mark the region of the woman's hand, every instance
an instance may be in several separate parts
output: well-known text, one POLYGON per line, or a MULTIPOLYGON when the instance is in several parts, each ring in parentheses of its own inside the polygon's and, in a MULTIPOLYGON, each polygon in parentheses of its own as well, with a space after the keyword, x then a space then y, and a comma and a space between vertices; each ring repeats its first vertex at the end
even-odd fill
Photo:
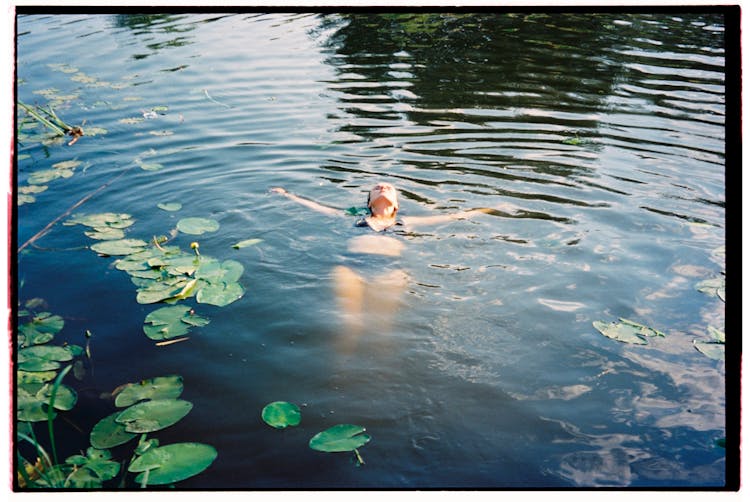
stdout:
POLYGON ((278 187, 274 187, 269 191, 281 194, 287 194, 287 192, 284 188, 278 187))

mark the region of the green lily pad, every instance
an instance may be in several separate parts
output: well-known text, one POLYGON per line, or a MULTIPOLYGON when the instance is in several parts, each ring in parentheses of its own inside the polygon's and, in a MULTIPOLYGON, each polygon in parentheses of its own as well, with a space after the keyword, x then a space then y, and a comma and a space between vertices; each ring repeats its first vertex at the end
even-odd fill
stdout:
POLYGON ((49 188, 47 185, 29 185, 23 186, 18 188, 18 194, 36 194, 41 193, 45 191, 49 188))
POLYGON ((77 160, 68 160, 70 161, 65 161, 57 163, 52 165, 53 168, 58 169, 64 169, 68 170, 70 169, 74 169, 82 164, 82 162, 77 160))
POLYGON ((72 171, 53 169, 37 171, 31 174, 28 179, 27 182, 32 185, 44 185, 59 178, 64 177, 64 173, 68 173, 72 171))
POLYGON ((45 371, 33 371, 33 372, 18 370, 16 374, 17 378, 17 382, 19 385, 28 384, 36 384, 48 382, 54 380, 58 374, 55 370, 45 371))
POLYGON ((712 337, 715 342, 720 343, 725 343, 725 333, 709 325, 708 329, 709 333, 712 337))
POLYGON ((174 202, 170 203, 161 203, 157 204, 157 207, 163 210, 171 212, 178 211, 182 208, 182 204, 177 202, 174 202))
POLYGON ((713 296, 717 296, 725 302, 725 280, 724 276, 718 276, 713 278, 701 281, 695 286, 698 291, 713 296))
POLYGON ((107 212, 95 214, 76 214, 62 224, 67 225, 76 225, 78 224, 95 228, 103 228, 105 227, 123 229, 131 226, 134 222, 131 215, 124 213, 118 213, 107 212))
POLYGON ((64 327, 64 321, 62 317, 47 312, 43 312, 34 316, 31 322, 20 325, 18 329, 19 335, 19 342, 24 348, 33 345, 40 345, 48 342, 64 327))
POLYGON ((148 485, 160 485, 169 484, 184 480, 202 472, 212 464, 218 454, 212 446, 199 443, 178 443, 150 449, 131 463, 128 469, 131 472, 140 472, 135 480, 138 484, 144 482, 148 485))
POLYGON ((134 383, 130 383, 123 387, 121 391, 117 394, 115 401, 115 405, 119 407, 125 407, 130 406, 142 400, 167 399, 175 399, 180 396, 183 390, 183 380, 181 376, 175 375, 155 377, 155 378, 134 383))
POLYGON ((224 283, 214 284, 210 284, 202 288, 197 292, 196 301, 199 303, 209 304, 221 307, 228 305, 241 298, 244 294, 244 288, 237 282, 228 284, 224 283))
POLYGON ((220 227, 219 223, 215 220, 207 218, 193 217, 189 218, 185 218, 178 221, 177 225, 177 229, 185 234, 196 235, 200 235, 204 233, 217 231, 220 227))
POLYGON ((249 239, 241 241, 233 245, 232 247, 236 249, 240 249, 245 247, 254 246, 264 241, 261 239, 255 238, 253 239, 249 239))
POLYGON ((102 449, 115 447, 128 442, 138 434, 127 432, 124 425, 115 421, 120 412, 116 412, 101 420, 92 428, 90 435, 90 442, 93 447, 102 449))
POLYGON ((272 427, 282 429, 288 426, 298 426, 301 420, 301 413, 299 407, 293 403, 279 401, 268 404, 264 407, 261 414, 263 421, 272 427))
POLYGON ((103 449, 91 448, 87 448, 86 456, 80 455, 74 455, 66 459, 66 463, 80 468, 84 467, 94 472, 101 481, 107 481, 112 479, 118 474, 120 466, 118 462, 111 460, 111 455, 109 451, 103 449))
POLYGON ((694 340, 693 343, 696 349, 703 354, 712 359, 717 360, 724 360, 725 356, 725 344, 718 342, 710 342, 700 341, 694 340))
POLYGON ((190 412, 193 405, 187 401, 176 399, 158 399, 138 403, 128 408, 119 414, 116 419, 117 422, 125 425, 125 431, 135 433, 145 433, 152 432, 166 428, 176 423, 190 412))
POLYGON ((121 240, 104 241, 94 244, 90 248, 100 254, 110 256, 129 255, 139 251, 144 247, 148 245, 148 243, 139 239, 119 239, 121 240))
MULTIPOLYGON (((48 408, 53 388, 52 384, 46 383, 41 386, 35 385, 18 385, 16 407, 18 420, 28 422, 36 422, 48 420, 48 408)), ((77 401, 77 395, 73 389, 64 385, 59 385, 55 395, 54 409, 65 411, 72 409, 77 401)))
POLYGON ((229 284, 237 281, 242 276, 244 269, 242 264, 234 260, 226 260, 220 263, 216 260, 201 260, 199 267, 195 271, 195 277, 202 279, 215 284, 224 283, 229 284))
POLYGON ((170 306, 161 308, 148 314, 145 320, 146 324, 143 329, 147 336, 153 340, 164 340, 173 338, 187 334, 191 326, 204 326, 208 324, 209 320, 191 312, 191 308, 182 306, 170 306))
POLYGON ((310 439, 309 444, 310 448, 318 451, 327 452, 342 452, 353 451, 362 446, 370 441, 370 436, 364 433, 366 429, 362 426, 347 424, 339 424, 317 434, 310 439))
POLYGON ((618 322, 613 322, 608 324, 601 321, 594 321, 593 326, 605 336, 621 342, 640 345, 644 345, 648 343, 646 337, 664 337, 665 334, 655 329, 627 319, 620 318, 618 322))
POLYGON ((123 239, 125 235, 123 230, 117 228, 105 227, 100 227, 90 231, 85 231, 84 234, 89 237, 96 240, 118 240, 123 239))
POLYGON ((41 345, 35 345, 30 347, 24 348, 18 351, 17 357, 18 361, 18 369, 26 371, 46 371, 59 369, 62 362, 70 361, 76 356, 82 354, 82 350, 79 346, 69 345, 64 347, 41 345))

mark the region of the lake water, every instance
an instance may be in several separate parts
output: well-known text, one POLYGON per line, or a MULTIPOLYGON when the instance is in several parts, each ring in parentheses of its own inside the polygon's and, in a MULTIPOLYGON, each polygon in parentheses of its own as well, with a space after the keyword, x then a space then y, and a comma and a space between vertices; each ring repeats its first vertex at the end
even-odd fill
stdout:
MULTIPOLYGON (((242 263, 244 296, 224 308, 183 300, 211 321, 180 343, 159 347, 142 332, 145 316, 163 305, 136 303, 136 286, 111 257, 97 256, 83 227, 58 224, 18 253, 18 301, 43 297, 45 309, 66 319, 54 343, 85 344, 85 330, 92 332, 87 375, 64 380, 79 394, 76 406, 55 421, 62 457, 87 449, 90 428, 116 408, 102 395, 125 383, 171 374, 181 375, 192 411, 175 426, 152 434, 163 444, 192 440, 215 446, 219 456, 205 472, 176 485, 189 489, 351 488, 723 487, 727 476, 725 364, 696 350, 694 341, 712 341, 712 328, 724 332, 724 299, 697 290, 699 282, 723 276, 725 268, 725 21, 723 15, 673 12, 655 14, 429 13, 88 15, 20 15, 17 20, 17 97, 28 105, 52 105, 61 119, 94 132, 73 143, 41 144, 36 136, 18 138, 17 187, 28 186, 34 174, 66 160, 81 164, 17 207, 18 247, 84 197, 103 187, 72 213, 128 213, 135 221, 125 235, 146 240, 169 233, 183 217, 215 218, 220 230, 198 236, 176 233, 169 243, 185 249, 198 240, 202 256, 242 263), (404 216, 431 216, 484 207, 495 211, 463 220, 388 232, 404 245, 402 256, 360 259, 347 250, 347 241, 364 233, 343 210, 364 205, 368 189, 381 180, 397 185, 404 216), (407 277, 397 306, 381 317, 369 311, 363 328, 354 332, 342 317, 332 278, 341 264, 370 281, 394 269, 407 277), (308 448, 309 437, 338 423, 362 424, 373 439, 358 450, 366 464, 357 467, 350 453, 321 453, 308 448), (665 333, 637 346, 605 337, 592 324, 629 319, 665 333), (264 405, 281 399, 301 406, 301 425, 277 431, 260 420, 264 405), (341 216, 322 216, 269 190, 275 186, 341 210, 341 216), (181 202, 180 211, 163 211, 157 203, 181 202), (247 238, 263 241, 238 250, 232 245, 247 238)), ((363 309, 390 294, 373 286, 363 309)))

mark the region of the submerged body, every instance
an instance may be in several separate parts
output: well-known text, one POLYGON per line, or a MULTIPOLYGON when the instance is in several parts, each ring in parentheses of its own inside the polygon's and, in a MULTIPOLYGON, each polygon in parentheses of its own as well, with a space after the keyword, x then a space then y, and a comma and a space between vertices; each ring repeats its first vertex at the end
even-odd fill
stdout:
MULTIPOLYGON (((380 333, 388 329, 409 281, 408 273, 397 267, 383 267, 366 276, 345 265, 338 265, 331 271, 333 286, 343 322, 349 336, 345 339, 348 350, 367 326, 375 326, 380 333)), ((457 213, 423 217, 407 217, 397 218, 399 207, 397 191, 390 183, 378 183, 368 192, 367 207, 368 214, 356 222, 357 227, 367 227, 376 232, 355 236, 347 242, 347 252, 353 255, 363 256, 368 264, 372 263, 372 255, 394 258, 400 257, 406 245, 400 240, 385 234, 385 231, 396 226, 410 227, 440 223, 467 218, 475 214, 493 212, 485 208, 457 213)), ((272 192, 279 193, 296 202, 321 214, 336 216, 344 215, 345 212, 290 193, 282 188, 272 188, 272 192)))

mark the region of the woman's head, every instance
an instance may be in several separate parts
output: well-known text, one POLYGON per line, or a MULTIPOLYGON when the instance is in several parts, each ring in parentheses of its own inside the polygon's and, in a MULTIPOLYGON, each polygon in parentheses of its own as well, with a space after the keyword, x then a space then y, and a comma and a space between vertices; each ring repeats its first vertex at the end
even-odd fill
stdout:
POLYGON ((374 216, 395 216, 399 208, 397 192, 394 186, 388 183, 383 182, 378 184, 369 191, 367 205, 374 216))

